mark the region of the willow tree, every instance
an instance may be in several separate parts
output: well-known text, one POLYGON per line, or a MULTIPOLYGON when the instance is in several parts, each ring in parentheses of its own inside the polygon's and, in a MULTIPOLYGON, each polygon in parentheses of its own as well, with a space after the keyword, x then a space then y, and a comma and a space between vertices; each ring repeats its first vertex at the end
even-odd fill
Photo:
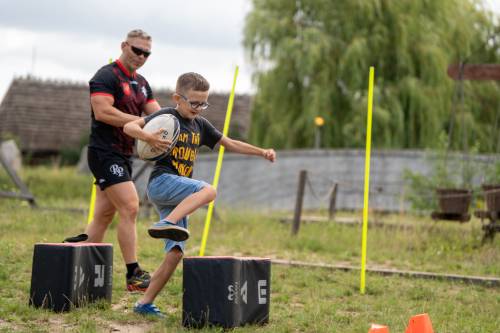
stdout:
MULTIPOLYGON (((485 11, 478 1, 466 0, 253 0, 253 8, 246 18, 244 45, 254 66, 257 89, 253 104, 250 138, 255 143, 282 148, 312 147, 314 139, 314 116, 322 116, 325 120, 322 136, 323 145, 329 147, 360 147, 364 141, 368 68, 373 65, 376 69, 376 82, 374 120, 374 147, 417 148, 434 147, 440 134, 448 130, 455 84, 446 74, 448 64, 462 62, 495 62, 499 60, 498 26, 492 13, 485 11)), ((486 132, 494 121, 499 102, 500 91, 494 82, 478 84, 467 82, 464 87, 463 122, 471 133, 468 137, 472 141, 480 141, 482 149, 488 149, 490 140, 486 132)), ((459 125, 454 133, 458 137, 463 133, 459 125)))

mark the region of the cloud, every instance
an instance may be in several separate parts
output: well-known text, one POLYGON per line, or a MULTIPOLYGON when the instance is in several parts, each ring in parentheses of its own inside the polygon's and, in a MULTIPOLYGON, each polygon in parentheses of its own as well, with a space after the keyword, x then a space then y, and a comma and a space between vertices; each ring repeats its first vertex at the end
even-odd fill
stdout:
POLYGON ((244 22, 243 18, 249 7, 249 3, 244 0, 219 0, 215 1, 199 0, 174 1, 170 0, 128 1, 108 1, 88 0, 84 2, 60 0, 47 0, 43 1, 23 0, 10 1, 0 0, 0 26, 6 28, 13 28, 43 32, 60 32, 93 38, 123 38, 126 32, 135 28, 141 28, 151 34, 155 41, 168 44, 186 46, 194 45, 202 47, 221 48, 230 48, 239 47, 241 43, 241 34, 244 22))
MULTIPOLYGON (((31 74, 36 77, 87 82, 100 67, 107 63, 110 58, 115 59, 120 55, 120 43, 130 29, 142 28, 153 36, 153 54, 140 72, 147 78, 153 87, 173 87, 178 74, 189 71, 198 71, 209 79, 214 90, 227 92, 231 86, 233 73, 236 63, 241 67, 237 87, 237 92, 248 92, 252 91, 250 67, 245 64, 243 49, 241 43, 244 18, 250 7, 250 0, 227 0, 207 1, 203 0, 123 1, 101 1, 91 0, 83 2, 59 0, 31 1, 27 0, 7 1, 0 0, 0 33, 3 43, 0 49, 0 70, 8 77, 31 74)), ((0 84, 0 99, 4 94, 10 81, 4 79, 0 84)))

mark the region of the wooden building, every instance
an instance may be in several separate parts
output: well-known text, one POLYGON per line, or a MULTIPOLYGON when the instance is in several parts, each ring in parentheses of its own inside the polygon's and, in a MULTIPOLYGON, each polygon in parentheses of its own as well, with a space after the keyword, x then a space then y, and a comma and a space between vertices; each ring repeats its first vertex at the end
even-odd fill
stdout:
MULTIPOLYGON (((66 149, 80 149, 88 140, 91 119, 88 84, 63 81, 43 80, 28 76, 14 78, 0 105, 0 139, 15 139, 23 153, 39 157, 55 155, 66 149)), ((250 107, 251 99, 249 95, 237 95, 235 98, 229 136, 243 139, 247 136, 250 120, 250 107)), ((229 98, 229 94, 214 92, 209 97, 210 108, 202 113, 215 127, 222 131, 229 98)), ((162 106, 172 106, 171 91, 165 90, 157 90, 153 89, 155 97, 162 106)))

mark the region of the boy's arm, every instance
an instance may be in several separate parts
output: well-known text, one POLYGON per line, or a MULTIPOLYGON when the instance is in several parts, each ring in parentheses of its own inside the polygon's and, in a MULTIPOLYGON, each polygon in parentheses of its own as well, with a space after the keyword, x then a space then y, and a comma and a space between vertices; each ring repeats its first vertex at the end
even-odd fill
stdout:
POLYGON ((228 151, 243 154, 260 156, 272 162, 276 161, 276 152, 272 149, 265 149, 258 147, 252 145, 238 140, 235 140, 223 135, 219 142, 219 143, 225 147, 228 151))
POLYGON ((133 121, 126 123, 123 128, 124 132, 128 135, 134 138, 139 139, 146 142, 154 148, 161 150, 167 150, 169 147, 171 142, 167 140, 161 138, 161 136, 163 129, 159 129, 153 133, 149 133, 141 129, 145 126, 145 122, 144 118, 140 118, 133 121))

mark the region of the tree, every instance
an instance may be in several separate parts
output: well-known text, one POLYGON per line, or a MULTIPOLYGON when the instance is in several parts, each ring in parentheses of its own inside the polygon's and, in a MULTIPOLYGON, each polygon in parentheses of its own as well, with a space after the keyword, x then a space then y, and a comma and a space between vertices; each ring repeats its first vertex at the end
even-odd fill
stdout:
MULTIPOLYGON (((246 18, 244 45, 254 66, 257 91, 253 101, 250 140, 257 144, 282 148, 312 147, 314 140, 314 116, 322 116, 325 120, 321 141, 328 147, 360 147, 364 146, 368 69, 372 64, 376 70, 376 81, 373 138, 374 146, 380 148, 413 148, 436 147, 437 137, 448 130, 455 84, 447 75, 446 71, 449 64, 465 61, 472 63, 493 63, 499 60, 500 41, 497 37, 500 29, 492 13, 485 10, 479 1, 469 0, 294 0, 253 0, 253 9, 246 18)), ((492 147, 490 134, 497 110, 500 106, 500 89, 496 83, 464 82, 465 96, 463 110, 464 127, 456 122, 452 148, 460 148, 460 138, 467 127, 470 145, 478 143, 483 151, 492 147)))

